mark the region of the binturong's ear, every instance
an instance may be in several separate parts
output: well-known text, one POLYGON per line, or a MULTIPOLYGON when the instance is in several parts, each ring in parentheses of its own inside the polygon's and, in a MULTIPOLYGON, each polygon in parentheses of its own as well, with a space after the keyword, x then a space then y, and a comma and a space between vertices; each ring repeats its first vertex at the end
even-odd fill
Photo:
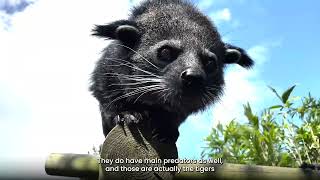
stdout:
POLYGON ((104 38, 109 39, 119 40, 125 44, 131 46, 135 44, 138 40, 140 36, 140 34, 136 24, 134 21, 124 20, 120 20, 104 25, 95 25, 92 35, 104 38))
POLYGON ((226 51, 225 52, 225 59, 224 63, 229 64, 236 63, 245 68, 251 68, 254 64, 254 62, 249 56, 246 52, 246 51, 241 48, 229 44, 225 44, 226 51))

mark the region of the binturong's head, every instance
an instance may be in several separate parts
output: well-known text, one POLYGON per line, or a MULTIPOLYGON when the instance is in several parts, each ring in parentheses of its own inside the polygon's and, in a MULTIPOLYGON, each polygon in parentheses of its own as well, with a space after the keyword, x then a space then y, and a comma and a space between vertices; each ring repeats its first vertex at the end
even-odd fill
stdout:
POLYGON ((100 103, 112 106, 118 102, 121 102, 159 106, 169 111, 181 113, 186 115, 203 109, 207 106, 215 102, 222 93, 224 85, 223 71, 226 64, 237 64, 245 68, 251 68, 254 63, 244 50, 236 46, 224 43, 221 38, 216 28, 211 21, 196 8, 188 2, 181 0, 153 0, 149 1, 145 1, 134 9, 129 19, 116 21, 105 25, 97 25, 92 32, 96 36, 108 39, 115 40, 111 43, 110 48, 117 52, 111 53, 109 49, 99 63, 93 79, 96 84, 94 92, 100 103), (106 92, 118 92, 113 95, 108 95, 106 100, 106 92), (111 85, 107 78, 114 78, 111 85), (101 81, 100 86, 96 83, 101 81))

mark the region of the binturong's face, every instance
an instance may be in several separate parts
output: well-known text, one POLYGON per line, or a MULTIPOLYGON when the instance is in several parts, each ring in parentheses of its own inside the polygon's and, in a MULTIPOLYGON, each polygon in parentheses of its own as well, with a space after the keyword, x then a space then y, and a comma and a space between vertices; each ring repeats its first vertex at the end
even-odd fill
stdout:
MULTIPOLYGON (((195 9, 188 7, 181 6, 181 10, 173 9, 169 5, 155 8, 140 14, 130 20, 117 21, 107 25, 97 26, 94 31, 96 35, 119 40, 112 43, 120 48, 126 49, 127 57, 119 60, 112 59, 114 65, 123 66, 126 70, 120 70, 118 78, 124 92, 119 94, 116 98, 123 96, 129 102, 140 103, 152 105, 158 105, 170 111, 186 114, 202 110, 209 105, 215 102, 222 94, 224 85, 223 70, 226 64, 236 63, 246 68, 252 67, 253 62, 243 49, 232 45, 223 43, 218 32, 212 23, 203 15, 195 9)), ((108 57, 104 60, 108 61, 108 57)))

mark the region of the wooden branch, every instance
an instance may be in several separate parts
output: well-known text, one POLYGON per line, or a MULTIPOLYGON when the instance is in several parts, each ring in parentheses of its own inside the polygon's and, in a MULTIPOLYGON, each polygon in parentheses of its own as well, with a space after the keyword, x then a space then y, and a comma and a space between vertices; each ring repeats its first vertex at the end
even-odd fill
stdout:
POLYGON ((86 154, 67 154, 54 153, 50 154, 46 161, 45 166, 45 170, 48 175, 62 176, 75 177, 82 177, 94 180, 98 180, 99 170, 99 165, 96 157, 86 154))
MULTIPOLYGON (((201 172, 183 172, 175 176, 174 179, 202 179, 206 178, 217 179, 234 179, 232 180, 241 179, 269 179, 273 180, 280 179, 290 179, 294 180, 299 179, 320 179, 320 175, 319 172, 310 170, 305 170, 298 168, 275 167, 271 166, 255 166, 236 164, 232 164, 226 163, 221 166, 215 164, 215 171, 213 172, 199 173, 201 172)), ((48 158, 46 162, 46 167, 45 167, 47 174, 52 175, 58 176, 81 177, 91 177, 91 179, 98 179, 99 171, 99 165, 97 159, 93 156, 85 154, 64 154, 52 153, 48 158)), ((205 166, 200 164, 190 165, 184 164, 182 165, 180 164, 179 166, 197 167, 196 166, 202 167, 205 166)))
MULTIPOLYGON (((184 172, 178 175, 173 179, 220 179, 227 180, 225 179, 232 180, 249 179, 256 180, 254 179, 271 180, 275 180, 279 179, 284 180, 300 180, 309 179, 320 180, 320 172, 308 169, 309 170, 304 170, 300 168, 292 168, 272 166, 245 165, 241 164, 234 164, 226 163, 222 165, 209 165, 209 167, 215 166, 215 171, 213 172, 200 173, 190 172, 184 172)), ((193 165, 194 166, 204 166, 203 164, 193 165)), ((189 166, 191 165, 186 165, 189 166)))
MULTIPOLYGON (((124 128, 120 126, 116 126, 108 135, 102 147, 101 159, 97 160, 98 158, 90 155, 70 154, 51 154, 46 161, 45 169, 48 175, 54 175, 63 176, 80 177, 94 180, 113 179, 188 179, 262 179, 311 179, 320 179, 320 172, 313 170, 305 170, 298 168, 272 167, 270 166, 254 166, 235 164, 225 164, 221 165, 217 164, 179 164, 178 167, 193 167, 193 169, 201 167, 215 167, 211 171, 202 173, 198 172, 187 172, 183 171, 175 176, 171 172, 138 171, 121 171, 120 167, 132 168, 136 167, 140 168, 145 167, 160 167, 164 164, 153 164, 144 162, 135 164, 127 163, 115 163, 116 158, 124 160, 129 159, 131 160, 138 159, 142 160, 147 159, 177 159, 177 150, 175 144, 164 144, 151 140, 151 133, 148 128, 132 126, 129 127, 125 125, 124 128), (118 168, 118 171, 106 171, 112 168, 118 168), (113 160, 113 163, 108 163, 108 160, 113 160), (103 161, 104 159, 106 163, 97 163, 103 161)), ((170 165, 175 167, 175 164, 170 165)))

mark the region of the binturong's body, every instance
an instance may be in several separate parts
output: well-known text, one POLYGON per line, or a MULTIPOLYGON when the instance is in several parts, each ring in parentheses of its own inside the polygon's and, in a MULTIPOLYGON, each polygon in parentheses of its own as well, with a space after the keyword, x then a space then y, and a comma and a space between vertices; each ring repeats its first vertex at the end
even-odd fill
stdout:
POLYGON ((92 84, 90 89, 99 102, 102 118, 103 130, 105 137, 116 124, 124 121, 128 124, 140 122, 144 120, 152 120, 153 136, 160 141, 175 142, 178 137, 178 127, 190 114, 202 110, 209 105, 215 102, 223 92, 224 82, 223 72, 226 65, 235 63, 245 68, 250 68, 254 63, 243 49, 223 42, 216 28, 211 21, 189 2, 182 0, 152 0, 143 2, 133 10, 129 19, 116 21, 105 25, 97 25, 93 31, 93 35, 108 39, 113 40, 106 48, 103 55, 97 64, 92 76, 92 84))

